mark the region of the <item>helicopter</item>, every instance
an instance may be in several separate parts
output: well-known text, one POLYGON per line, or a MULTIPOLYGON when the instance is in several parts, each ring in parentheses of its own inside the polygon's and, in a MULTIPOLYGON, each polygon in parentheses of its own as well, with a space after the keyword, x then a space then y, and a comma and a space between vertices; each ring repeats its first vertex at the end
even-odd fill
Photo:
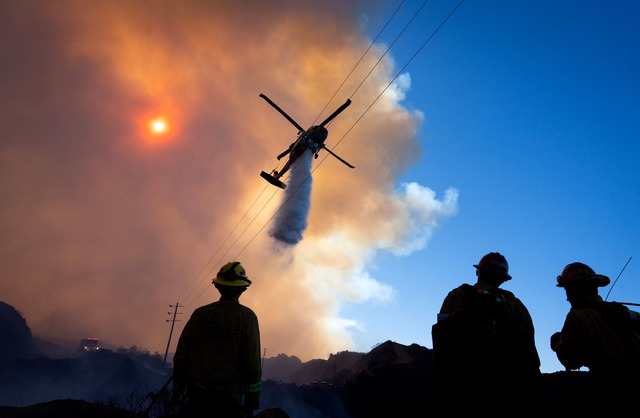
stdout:
POLYGON ((324 149, 350 168, 355 167, 343 159, 327 148, 324 143, 328 135, 328 131, 325 126, 347 107, 351 104, 350 98, 320 124, 312 126, 306 130, 302 128, 299 124, 264 94, 258 95, 273 107, 293 125, 298 129, 297 139, 284 151, 277 156, 277 161, 288 155, 290 156, 279 172, 275 169, 269 173, 261 171, 260 176, 272 184, 282 189, 286 189, 286 184, 279 179, 290 169, 292 163, 307 150, 311 150, 314 154, 314 158, 318 158, 318 154, 321 149, 324 149))

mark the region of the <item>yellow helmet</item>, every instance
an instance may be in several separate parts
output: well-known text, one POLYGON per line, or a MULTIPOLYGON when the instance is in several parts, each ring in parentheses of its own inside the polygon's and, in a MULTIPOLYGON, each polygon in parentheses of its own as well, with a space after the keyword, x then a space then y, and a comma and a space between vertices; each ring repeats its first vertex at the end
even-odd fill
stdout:
POLYGON ((227 286, 241 286, 248 287, 252 283, 247 276, 244 268, 239 261, 227 262, 217 273, 217 276, 212 279, 212 283, 227 286))
POLYGON ((610 283, 610 279, 606 276, 594 273, 594 270, 587 265, 579 262, 575 262, 567 265, 562 271, 561 275, 557 276, 557 287, 564 287, 579 283, 590 284, 597 287, 601 287, 606 286, 610 283))

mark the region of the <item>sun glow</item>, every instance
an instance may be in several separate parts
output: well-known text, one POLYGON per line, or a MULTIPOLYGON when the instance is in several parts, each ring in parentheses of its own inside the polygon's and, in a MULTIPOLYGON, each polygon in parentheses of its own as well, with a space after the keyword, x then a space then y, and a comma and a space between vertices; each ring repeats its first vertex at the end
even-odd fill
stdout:
POLYGON ((169 132, 169 127, 168 122, 163 118, 159 117, 151 120, 148 125, 151 133, 154 135, 160 136, 165 134, 169 132))
POLYGON ((142 115, 137 118, 139 125, 139 131, 142 139, 146 145, 153 148, 166 146, 174 143, 178 133, 179 122, 175 112, 164 112, 160 113, 142 115))

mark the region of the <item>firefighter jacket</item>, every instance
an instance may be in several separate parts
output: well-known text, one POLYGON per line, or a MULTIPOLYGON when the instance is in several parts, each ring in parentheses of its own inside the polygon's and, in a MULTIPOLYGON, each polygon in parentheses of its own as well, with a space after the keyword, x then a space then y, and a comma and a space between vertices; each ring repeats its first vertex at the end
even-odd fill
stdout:
POLYGON ((442 416, 474 416, 488 413, 492 416, 511 416, 515 407, 533 410, 540 383, 540 361, 535 344, 533 323, 528 311, 522 302, 507 290, 464 284, 449 292, 442 304, 437 321, 432 328, 436 385, 439 395, 442 416), (500 397, 500 409, 490 400, 500 397))
POLYGON ((496 317, 490 319, 494 322, 504 323, 511 332, 504 338, 513 340, 508 345, 516 344, 517 346, 512 354, 518 356, 514 360, 519 363, 520 373, 530 373, 533 377, 539 374, 540 361, 535 342, 535 331, 532 319, 526 307, 512 292, 499 288, 482 287, 477 283, 471 286, 463 285, 458 287, 449 292, 442 304, 439 314, 445 316, 469 309, 473 299, 469 297, 469 293, 467 289, 471 288, 474 294, 485 295, 495 298, 501 309, 497 310, 496 317))
POLYGON ((230 395, 240 406, 244 395, 258 408, 261 385, 260 336, 257 316, 251 309, 239 303, 238 299, 222 296, 219 301, 201 307, 195 310, 186 325, 179 339, 173 361, 174 381, 174 393, 195 384, 202 389, 230 395))
POLYGON ((607 375, 618 377, 626 375, 636 378, 640 372, 640 333, 633 326, 628 316, 630 311, 623 307, 620 313, 614 311, 616 305, 603 301, 600 295, 592 295, 572 302, 572 306, 566 317, 562 330, 551 337, 551 347, 556 353, 560 362, 568 369, 576 369, 585 366, 598 377, 606 378, 607 375))

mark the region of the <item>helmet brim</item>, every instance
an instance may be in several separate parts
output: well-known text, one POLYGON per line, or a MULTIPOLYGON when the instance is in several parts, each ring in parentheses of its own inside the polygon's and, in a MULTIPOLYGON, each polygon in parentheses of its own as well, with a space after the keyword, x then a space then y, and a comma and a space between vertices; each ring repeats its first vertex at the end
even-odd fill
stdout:
POLYGON ((507 280, 511 280, 512 278, 512 276, 507 273, 502 273, 489 270, 485 269, 481 267, 477 264, 475 264, 472 266, 479 270, 488 271, 486 272, 492 273, 496 275, 504 278, 507 280))
POLYGON ((251 285, 251 282, 248 278, 246 281, 240 279, 230 280, 216 276, 216 277, 212 279, 212 283, 226 286, 237 287, 247 287, 251 285))
MULTIPOLYGON (((610 280, 608 276, 598 274, 594 274, 593 276, 586 278, 581 278, 571 279, 567 280, 562 283, 557 283, 556 287, 564 288, 569 286, 580 285, 584 285, 598 287, 602 287, 606 286, 610 284, 610 280)), ((559 275, 558 282, 560 279, 559 275)))

